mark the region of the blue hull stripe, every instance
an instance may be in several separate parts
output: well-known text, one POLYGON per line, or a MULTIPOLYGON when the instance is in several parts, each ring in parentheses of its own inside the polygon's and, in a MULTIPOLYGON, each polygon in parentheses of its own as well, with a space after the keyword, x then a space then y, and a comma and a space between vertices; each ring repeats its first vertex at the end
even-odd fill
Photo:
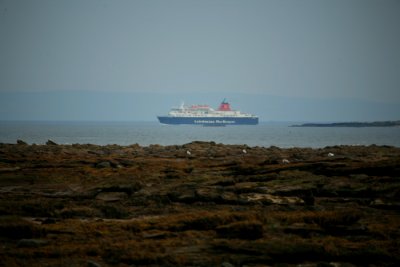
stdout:
POLYGON ((217 117, 219 118, 213 117, 214 118, 206 117, 176 117, 162 116, 158 117, 160 123, 167 124, 172 124, 176 125, 183 124, 208 125, 210 126, 217 125, 254 125, 258 124, 258 118, 238 117, 217 117))

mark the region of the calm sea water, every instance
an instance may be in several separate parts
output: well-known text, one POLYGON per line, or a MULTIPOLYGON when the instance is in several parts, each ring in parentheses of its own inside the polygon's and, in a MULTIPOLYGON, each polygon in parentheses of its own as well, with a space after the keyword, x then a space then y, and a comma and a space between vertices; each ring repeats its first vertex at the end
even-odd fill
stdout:
POLYGON ((138 143, 143 146, 147 146, 151 144, 172 145, 178 145, 196 141, 212 141, 225 144, 246 144, 250 146, 276 146, 285 148, 290 147, 311 147, 315 148, 336 145, 388 145, 400 147, 400 127, 390 127, 346 128, 342 127, 332 128, 305 127, 307 128, 293 127, 284 123, 262 123, 256 126, 228 126, 224 127, 178 126, 162 125, 156 122, 0 122, 0 143, 16 143, 16 139, 21 139, 30 144, 43 144, 49 139, 61 144, 84 144, 88 143, 102 145, 110 144, 127 145, 138 143))

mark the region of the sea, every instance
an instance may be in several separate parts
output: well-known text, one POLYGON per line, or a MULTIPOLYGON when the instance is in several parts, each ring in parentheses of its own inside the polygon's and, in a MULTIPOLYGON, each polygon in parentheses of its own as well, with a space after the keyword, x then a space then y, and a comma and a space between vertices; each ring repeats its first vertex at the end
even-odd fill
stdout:
POLYGON ((124 145, 138 144, 142 146, 148 146, 153 144, 166 145, 180 145, 196 141, 212 141, 216 143, 266 147, 275 146, 283 148, 300 147, 322 148, 327 146, 344 145, 384 145, 400 147, 400 127, 290 127, 296 123, 276 122, 266 122, 253 126, 245 126, 207 127, 196 125, 163 125, 156 122, 55 122, 31 121, 27 122, 19 121, 1 121, 0 126, 0 143, 15 143, 19 139, 31 144, 45 144, 49 139, 59 144, 88 144, 107 145, 111 144, 124 145))

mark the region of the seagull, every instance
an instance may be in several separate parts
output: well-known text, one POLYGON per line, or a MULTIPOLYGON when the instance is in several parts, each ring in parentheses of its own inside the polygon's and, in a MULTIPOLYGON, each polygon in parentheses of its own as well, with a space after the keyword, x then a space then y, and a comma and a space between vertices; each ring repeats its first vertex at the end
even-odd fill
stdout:
POLYGON ((247 154, 247 153, 246 149, 244 149, 241 151, 245 154, 247 154))
POLYGON ((191 155, 191 152, 188 150, 186 151, 187 155, 191 155))
POLYGON ((328 157, 333 157, 335 155, 332 153, 328 153, 328 157))

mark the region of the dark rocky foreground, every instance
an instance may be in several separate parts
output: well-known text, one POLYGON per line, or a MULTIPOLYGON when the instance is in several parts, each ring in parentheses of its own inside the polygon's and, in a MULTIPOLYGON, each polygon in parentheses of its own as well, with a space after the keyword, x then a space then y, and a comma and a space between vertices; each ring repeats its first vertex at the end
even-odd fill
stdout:
POLYGON ((45 145, 28 145, 21 141, 17 144, 0 144, 0 265, 5 266, 283 266, 400 266, 400 148, 371 146, 338 146, 321 149, 295 148, 290 149, 251 147, 200 142, 195 142, 181 146, 133 146, 58 145, 50 141, 45 145))

